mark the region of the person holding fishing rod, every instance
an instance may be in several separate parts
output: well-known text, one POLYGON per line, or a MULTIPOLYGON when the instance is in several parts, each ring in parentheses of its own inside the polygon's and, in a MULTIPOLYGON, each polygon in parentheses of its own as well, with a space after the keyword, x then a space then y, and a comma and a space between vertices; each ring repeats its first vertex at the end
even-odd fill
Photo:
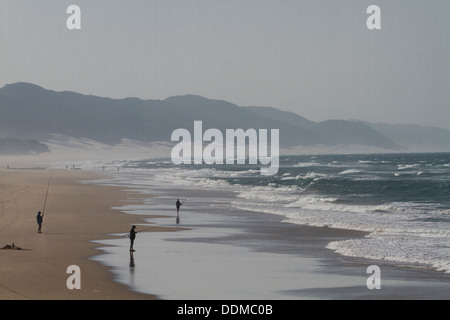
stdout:
POLYGON ((46 194, 43 207, 42 213, 39 211, 36 218, 38 226, 38 233, 42 233, 42 228, 43 220, 45 212, 46 204, 47 201, 50 184, 51 178, 52 173, 51 172, 49 177, 46 194))
MULTIPOLYGON (((135 229, 136 229, 136 226, 133 225, 129 233, 123 236, 124 237, 128 237, 130 240, 130 252, 135 252, 134 247, 134 243, 136 236, 137 232, 138 233, 135 229)), ((141 232, 146 231, 152 229, 156 227, 151 227, 138 231, 141 232)))

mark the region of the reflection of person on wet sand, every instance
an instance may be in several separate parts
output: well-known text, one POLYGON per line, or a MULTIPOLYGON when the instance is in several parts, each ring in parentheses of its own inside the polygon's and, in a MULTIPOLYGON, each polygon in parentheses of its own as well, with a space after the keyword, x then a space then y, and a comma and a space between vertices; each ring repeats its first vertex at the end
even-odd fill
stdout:
POLYGON ((133 251, 130 251, 130 262, 129 267, 132 269, 129 270, 133 271, 132 267, 133 269, 135 266, 134 260, 133 251))
POLYGON ((135 251, 133 247, 134 245, 134 241, 136 237, 136 232, 137 234, 136 230, 135 232, 136 226, 133 226, 131 230, 130 231, 129 237, 130 239, 130 252, 134 252, 135 251))

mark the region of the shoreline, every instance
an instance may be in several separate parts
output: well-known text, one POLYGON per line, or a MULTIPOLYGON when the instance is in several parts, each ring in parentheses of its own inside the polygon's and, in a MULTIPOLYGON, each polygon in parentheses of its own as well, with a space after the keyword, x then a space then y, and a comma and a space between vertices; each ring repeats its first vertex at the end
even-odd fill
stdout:
POLYGON ((89 259, 98 253, 98 246, 91 241, 98 239, 110 239, 112 233, 126 233, 132 224, 137 224, 143 218, 125 214, 111 208, 126 203, 139 203, 140 194, 117 187, 83 184, 82 181, 104 178, 104 175, 81 171, 73 171, 53 170, 42 230, 42 234, 37 233, 36 213, 42 208, 49 178, 50 170, 1 170, 0 175, 0 248, 12 244, 25 250, 0 250, 0 300, 107 300, 111 299, 138 300, 157 299, 156 296, 133 291, 126 286, 116 282, 110 267, 89 259), (70 275, 66 269, 73 264, 80 267, 81 290, 68 290, 66 283, 70 275))
MULTIPOLYGON (((114 264, 116 274, 120 281, 143 292, 154 291, 163 299, 248 299, 404 299, 449 299, 450 277, 446 273, 416 265, 354 257, 347 257, 325 247, 330 241, 345 240, 366 236, 369 232, 353 230, 299 225, 284 222, 282 217, 266 213, 259 213, 256 219, 253 212, 221 206, 232 201, 232 195, 219 191, 167 188, 146 202, 144 207, 124 207, 120 210, 138 214, 148 212, 160 218, 149 218, 148 222, 161 227, 176 227, 171 200, 180 194, 190 199, 189 208, 182 209, 180 226, 190 229, 186 232, 177 232, 173 234, 152 232, 139 239, 140 248, 137 257, 137 267, 132 271, 105 260, 104 262, 114 264), (381 269, 382 290, 369 290, 366 282, 369 276, 366 269, 372 265, 378 265, 381 269), (140 271, 150 268, 158 275, 157 279, 149 279, 149 275, 140 271), (210 201, 219 205, 215 208, 209 206, 210 201), (201 279, 207 279, 208 284, 203 286, 201 279), (183 263, 183 268, 172 267, 183 263), (262 281, 267 285, 255 284, 262 281)), ((117 248, 104 249, 104 258, 109 254, 120 254, 124 249, 120 243, 104 241, 117 248)), ((146 191, 151 193, 152 186, 146 191)))

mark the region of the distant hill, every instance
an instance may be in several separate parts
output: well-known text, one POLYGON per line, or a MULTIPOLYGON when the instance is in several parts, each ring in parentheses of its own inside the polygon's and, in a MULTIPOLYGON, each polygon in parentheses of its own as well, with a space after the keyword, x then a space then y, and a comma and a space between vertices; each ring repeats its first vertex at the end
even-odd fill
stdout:
POLYGON ((291 112, 283 111, 270 107, 256 107, 246 107, 244 108, 267 118, 281 121, 287 124, 307 129, 312 138, 314 136, 314 141, 311 145, 323 144, 324 145, 356 145, 376 147, 392 150, 404 150, 403 146, 397 143, 392 139, 385 136, 369 125, 358 121, 334 120, 329 120, 322 122, 314 122, 291 112))
MULTIPOLYGON (((423 139, 414 139, 426 143, 437 131, 420 130, 416 127, 393 126, 388 130, 381 124, 372 124, 359 121, 332 120, 321 122, 313 122, 294 113, 267 107, 241 107, 225 101, 209 99, 191 95, 170 97, 164 100, 143 100, 135 98, 114 99, 68 92, 57 92, 27 83, 16 83, 0 88, 0 137, 14 137, 20 139, 36 139, 44 143, 54 134, 78 138, 88 139, 111 145, 118 144, 124 139, 147 142, 169 141, 173 130, 180 128, 186 128, 192 132, 194 120, 203 120, 203 129, 216 128, 220 130, 241 128, 276 129, 280 129, 280 144, 284 146, 313 146, 358 145, 378 148, 389 151, 404 151, 411 145, 408 137, 413 132, 423 139)), ((441 135, 445 140, 450 134, 450 130, 439 129, 441 135)))
POLYGON ((16 138, 12 138, 8 137, 9 138, 0 138, 0 155, 22 155, 39 154, 43 153, 50 152, 50 149, 46 145, 39 142, 35 140, 21 140, 16 138))
POLYGON ((387 137, 411 151, 420 151, 424 152, 427 151, 431 152, 442 151, 450 151, 450 130, 440 128, 423 126, 411 124, 402 124, 368 123, 369 126, 382 133, 387 137))

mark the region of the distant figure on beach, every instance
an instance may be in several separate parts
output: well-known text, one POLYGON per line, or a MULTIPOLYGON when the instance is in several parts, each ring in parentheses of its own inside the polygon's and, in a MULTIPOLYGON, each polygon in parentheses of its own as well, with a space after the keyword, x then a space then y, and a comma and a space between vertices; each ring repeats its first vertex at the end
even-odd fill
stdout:
POLYGON ((130 252, 134 252, 135 251, 133 247, 134 245, 134 241, 136 237, 136 232, 137 234, 136 230, 135 232, 136 226, 133 226, 131 230, 130 231, 129 237, 130 239, 130 252))
POLYGON ((183 203, 180 202, 180 200, 179 198, 176 202, 177 215, 178 213, 179 215, 180 208, 183 203))
POLYGON ((43 220, 43 216, 42 216, 40 211, 39 211, 36 218, 37 219, 38 229, 38 233, 42 233, 41 229, 42 227, 43 220))

